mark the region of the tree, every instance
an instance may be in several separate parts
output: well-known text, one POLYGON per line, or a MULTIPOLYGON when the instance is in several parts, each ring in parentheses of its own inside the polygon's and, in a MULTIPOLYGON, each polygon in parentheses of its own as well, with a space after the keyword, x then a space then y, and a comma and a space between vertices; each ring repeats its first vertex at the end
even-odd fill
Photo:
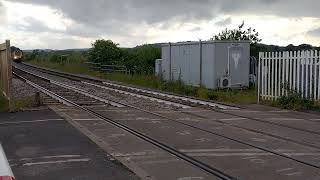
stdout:
POLYGON ((238 29, 227 29, 227 28, 217 35, 210 39, 213 40, 234 40, 238 41, 243 40, 247 40, 251 41, 252 44, 256 44, 262 41, 259 38, 259 33, 255 31, 257 30, 251 28, 251 27, 245 30, 243 30, 245 23, 244 25, 244 21, 242 24, 238 26, 238 29))
POLYGON ((121 59, 121 50, 118 46, 120 45, 116 43, 115 43, 110 40, 106 40, 102 39, 103 40, 97 40, 92 44, 92 48, 89 51, 89 58, 88 56, 89 61, 97 63, 101 63, 110 65, 117 64, 121 59))
POLYGON ((126 67, 132 72, 142 74, 150 74, 154 72, 155 60, 161 58, 161 49, 156 47, 153 45, 141 45, 143 46, 139 46, 132 49, 123 49, 123 62, 126 67))

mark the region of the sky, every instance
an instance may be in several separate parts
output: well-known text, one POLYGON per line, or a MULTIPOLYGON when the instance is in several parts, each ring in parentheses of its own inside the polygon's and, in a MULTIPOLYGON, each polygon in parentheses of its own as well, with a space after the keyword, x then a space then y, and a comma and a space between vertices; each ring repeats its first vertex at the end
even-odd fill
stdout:
POLYGON ((290 44, 298 45, 304 43, 320 46, 320 0, 202 0, 124 0, 118 1, 108 0, 0 0, 0 43, 9 38, 12 44, 23 49, 56 49, 89 48, 96 39, 110 39, 120 44, 121 47, 132 47, 143 44, 152 43, 203 40, 209 39, 226 28, 235 28, 244 21, 246 27, 253 27, 259 32, 262 43, 286 46, 290 44))

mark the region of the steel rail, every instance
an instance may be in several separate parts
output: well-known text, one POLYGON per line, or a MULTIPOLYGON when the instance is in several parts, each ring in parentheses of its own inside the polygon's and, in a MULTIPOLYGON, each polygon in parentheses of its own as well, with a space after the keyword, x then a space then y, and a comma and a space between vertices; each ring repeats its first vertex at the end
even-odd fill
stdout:
MULTIPOLYGON (((112 119, 102 115, 94 111, 87 108, 81 106, 76 103, 69 100, 43 87, 38 85, 27 79, 19 75, 14 72, 14 75, 21 79, 30 85, 44 93, 56 99, 58 99, 65 104, 73 106, 88 113, 97 117, 107 122, 136 136, 144 140, 145 141, 150 143, 176 156, 207 172, 221 179, 226 180, 236 180, 236 178, 231 176, 220 170, 198 160, 197 160, 190 156, 177 150, 174 148, 157 140, 145 135, 144 134, 118 122, 112 119)), ((40 76, 40 77, 34 74, 35 77, 43 79, 44 78, 40 76)), ((49 84, 50 82, 47 81, 49 84)))
MULTIPOLYGON (((280 153, 258 146, 239 140, 232 137, 229 137, 222 134, 217 133, 201 128, 191 125, 187 123, 181 122, 177 120, 158 114, 153 112, 136 107, 128 104, 118 102, 122 105, 128 107, 144 112, 163 118, 174 122, 178 124, 180 124, 199 130, 230 140, 235 142, 249 146, 266 152, 271 153, 278 156, 292 160, 315 168, 320 169, 320 166, 301 160, 294 158, 284 154, 280 153)), ((86 84, 101 88, 103 88, 106 86, 96 85, 98 84, 88 83, 86 81, 86 84)), ((62 83, 59 85, 62 87, 67 86, 69 86, 62 83)), ((103 98, 106 99, 108 101, 114 102, 114 101, 109 99, 103 98)), ((318 149, 318 147, 311 146, 313 147, 318 149)), ((34 74, 34 76, 39 76, 35 74, 34 74)), ((240 127, 234 126, 235 127, 239 128, 240 127)), ((241 129, 245 129, 247 128, 243 128, 241 129)), ((296 143, 298 142, 292 141, 296 143)), ((270 136, 273 137, 275 136, 270 136)))

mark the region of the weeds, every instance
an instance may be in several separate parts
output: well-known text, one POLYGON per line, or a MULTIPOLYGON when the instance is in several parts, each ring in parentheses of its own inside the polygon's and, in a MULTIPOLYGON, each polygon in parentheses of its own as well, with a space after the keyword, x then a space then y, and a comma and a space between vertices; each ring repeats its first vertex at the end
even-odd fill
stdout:
POLYGON ((291 89, 285 84, 281 87, 284 88, 287 93, 287 95, 282 96, 277 99, 273 104, 275 106, 286 109, 295 110, 306 110, 315 109, 319 108, 319 105, 314 101, 307 98, 303 98, 302 94, 296 91, 291 89))
POLYGON ((97 77, 113 81, 116 81, 139 86, 170 92, 182 95, 191 96, 197 97, 202 99, 211 100, 230 103, 249 104, 256 103, 256 94, 254 89, 244 90, 210 90, 203 86, 199 87, 195 87, 184 84, 182 81, 165 81, 160 78, 153 75, 144 75, 136 74, 132 75, 115 73, 103 73, 91 70, 85 66, 83 62, 71 62, 62 64, 48 61, 39 61, 33 60, 28 63, 30 63, 39 66, 76 74, 88 75, 97 77))

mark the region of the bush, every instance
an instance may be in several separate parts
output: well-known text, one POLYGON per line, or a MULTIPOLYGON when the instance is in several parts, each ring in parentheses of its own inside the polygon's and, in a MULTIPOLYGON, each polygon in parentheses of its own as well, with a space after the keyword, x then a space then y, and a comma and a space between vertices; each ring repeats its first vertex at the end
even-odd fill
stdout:
POLYGON ((284 96, 281 96, 281 97, 277 99, 276 104, 278 106, 285 109, 300 110, 313 109, 315 106, 315 102, 311 100, 304 98, 302 98, 301 93, 291 90, 288 90, 288 95, 284 96))

